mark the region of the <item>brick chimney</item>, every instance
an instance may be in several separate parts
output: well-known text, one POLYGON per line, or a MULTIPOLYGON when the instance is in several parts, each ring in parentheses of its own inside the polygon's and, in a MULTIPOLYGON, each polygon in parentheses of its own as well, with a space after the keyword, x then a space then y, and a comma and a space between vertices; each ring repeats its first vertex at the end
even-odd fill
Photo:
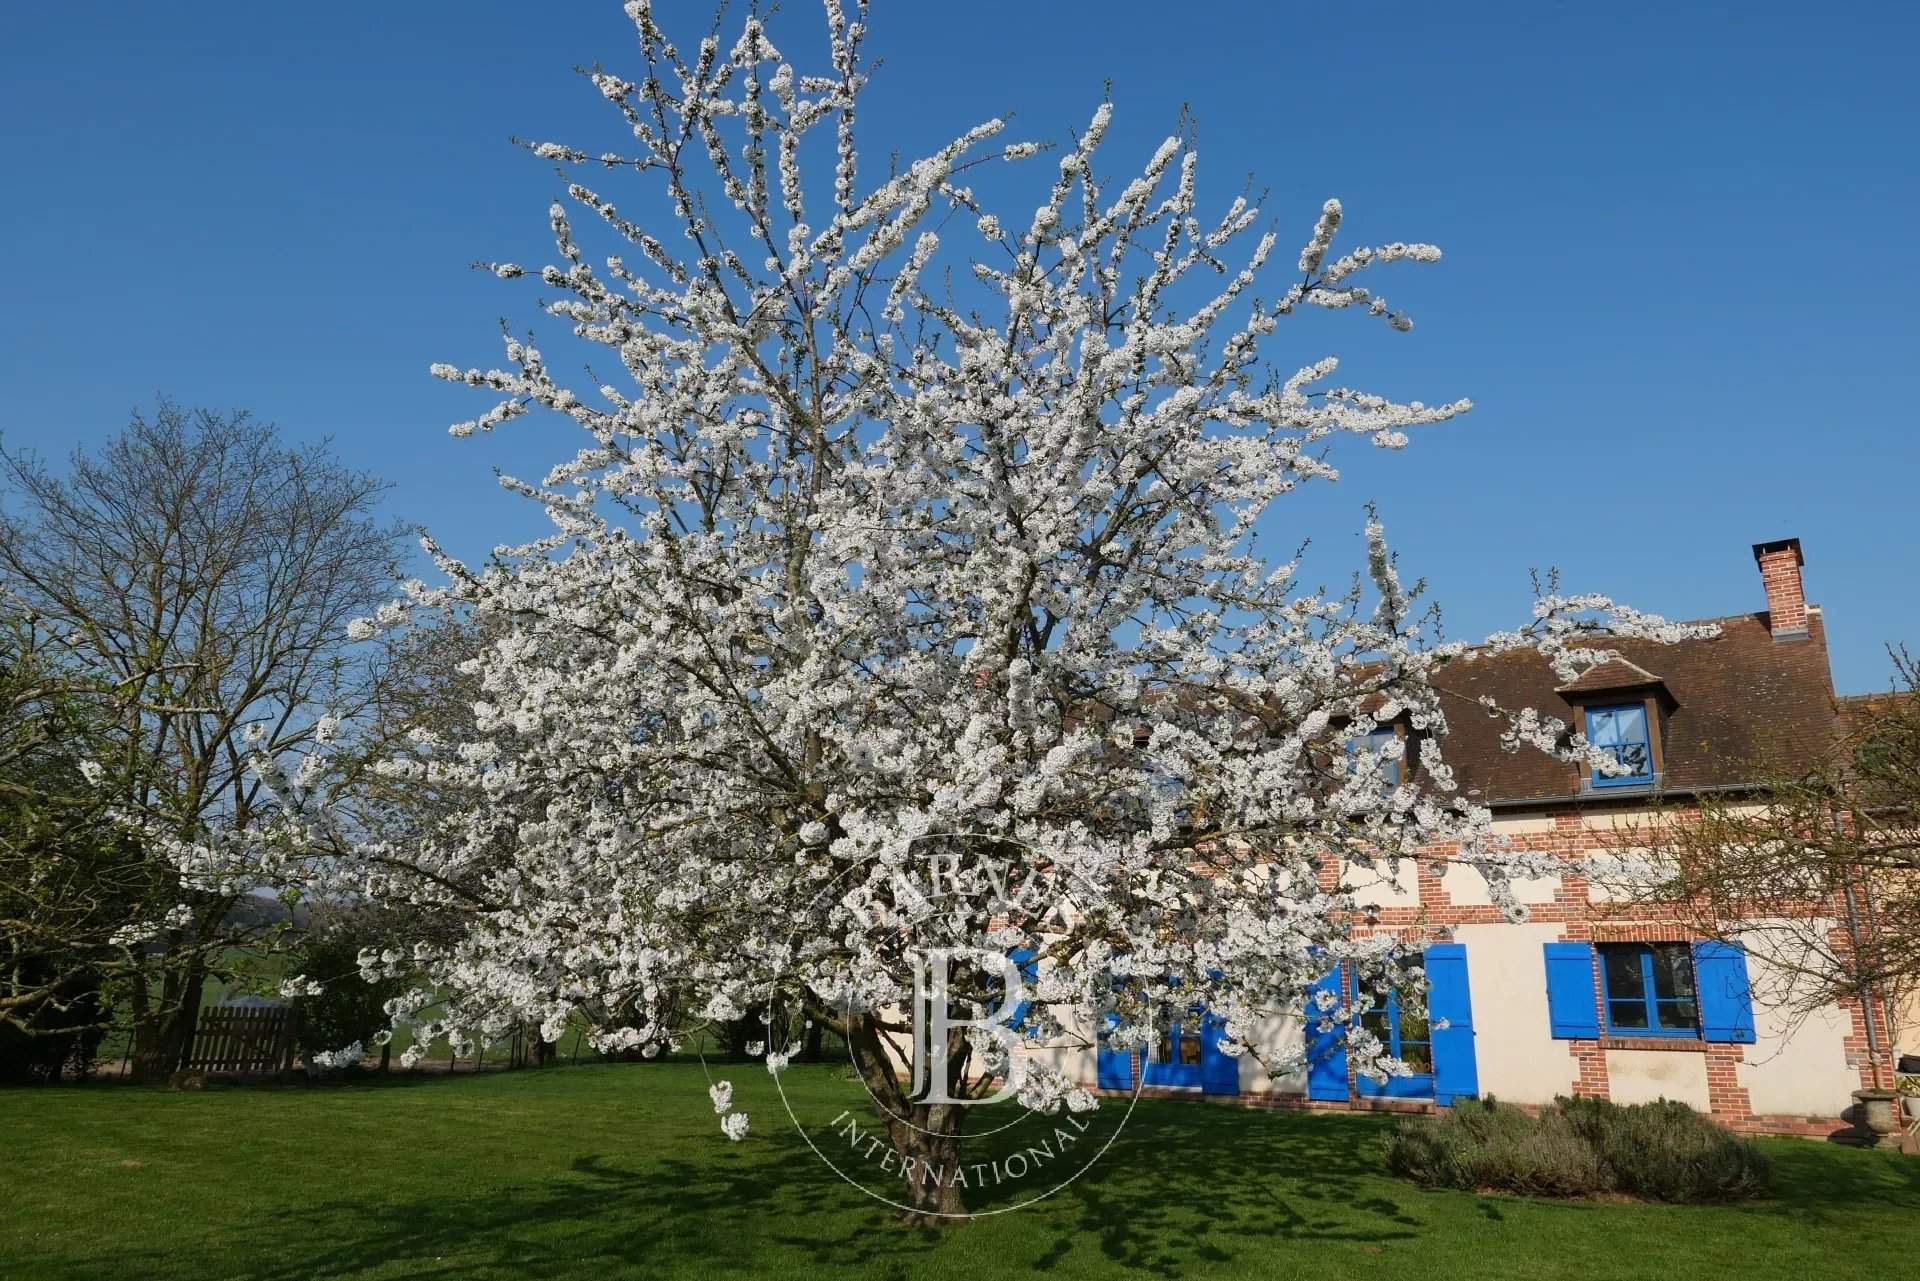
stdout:
POLYGON ((1801 569, 1804 562, 1799 538, 1790 538, 1754 545, 1752 550, 1760 571, 1766 596, 1771 632, 1776 640, 1800 638, 1808 635, 1809 619, 1801 569))

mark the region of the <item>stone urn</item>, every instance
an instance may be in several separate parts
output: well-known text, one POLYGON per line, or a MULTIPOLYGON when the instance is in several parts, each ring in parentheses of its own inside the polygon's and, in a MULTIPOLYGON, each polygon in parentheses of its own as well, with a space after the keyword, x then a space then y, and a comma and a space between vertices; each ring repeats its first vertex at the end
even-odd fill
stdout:
POLYGON ((1897 1144, 1896 1093, 1888 1089, 1859 1089, 1851 1093, 1856 1105, 1856 1124, 1866 1130, 1875 1146, 1893 1146, 1897 1144))

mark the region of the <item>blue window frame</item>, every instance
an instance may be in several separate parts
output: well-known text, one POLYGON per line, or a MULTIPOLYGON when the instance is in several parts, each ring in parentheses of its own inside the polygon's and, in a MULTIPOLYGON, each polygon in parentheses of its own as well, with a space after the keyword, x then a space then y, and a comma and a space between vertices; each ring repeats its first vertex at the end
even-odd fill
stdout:
POLYGON ((1699 1013, 1691 949, 1684 943, 1598 944, 1608 1033, 1632 1036, 1699 1036, 1699 1013))
MULTIPOLYGON (((1375 1081, 1361 1074, 1356 1081, 1357 1091, 1363 1096, 1425 1098, 1435 1095, 1435 1079, 1429 1016, 1417 1001, 1403 1001, 1399 991, 1395 988, 1387 993, 1383 1002, 1361 1013, 1360 1024, 1379 1038, 1393 1056, 1405 1062, 1411 1071, 1411 1075, 1375 1081)), ((1424 958, 1409 958, 1405 964, 1409 971, 1424 969, 1424 958)))
POLYGON ((1155 1022, 1155 1039, 1149 1044, 1142 1070, 1143 1085, 1199 1088, 1202 1084, 1202 1067, 1204 1055, 1203 1010, 1199 1005, 1183 1009, 1165 1002, 1159 1008, 1155 1022))
MULTIPOLYGON (((1350 758, 1364 752, 1377 754, 1385 747, 1396 742, 1399 736, 1394 728, 1389 726, 1377 728, 1365 734, 1349 739, 1345 747, 1350 758)), ((1395 787, 1400 785, 1402 760, 1397 759, 1381 761, 1381 773, 1388 786, 1395 787)))
POLYGON ((1590 744, 1612 755, 1618 763, 1629 768, 1631 772, 1624 774, 1606 774, 1595 768, 1591 776, 1593 787, 1641 785, 1651 782, 1654 776, 1652 747, 1646 708, 1642 702, 1587 708, 1586 713, 1586 735, 1590 744))

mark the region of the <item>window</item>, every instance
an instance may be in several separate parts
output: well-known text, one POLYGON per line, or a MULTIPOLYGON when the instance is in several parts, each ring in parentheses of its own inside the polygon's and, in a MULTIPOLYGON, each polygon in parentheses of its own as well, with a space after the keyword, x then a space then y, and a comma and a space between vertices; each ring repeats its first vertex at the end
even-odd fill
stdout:
POLYGON ((1203 1008, 1199 1006, 1184 1007, 1167 1001, 1154 1009, 1154 1038, 1147 1045, 1141 1070, 1141 1082, 1147 1086, 1201 1089, 1204 1085, 1205 1042, 1203 1034, 1205 1021, 1203 1008))
POLYGON ((1689 946, 1683 943, 1630 944, 1603 944, 1599 946, 1608 1033, 1631 1035, 1697 1036, 1700 1031, 1693 964, 1689 946))
POLYGON ((1612 755, 1616 761, 1630 770, 1628 774, 1606 774, 1595 768, 1591 775, 1593 787, 1634 785, 1651 782, 1654 776, 1651 740, 1645 704, 1633 703, 1586 709, 1586 734, 1590 744, 1612 755))
MULTIPOLYGON (((1365 734, 1349 739, 1346 746, 1348 756, 1354 757, 1364 753, 1377 754, 1398 741, 1399 736, 1394 728, 1388 726, 1377 728, 1365 734)), ((1402 760, 1381 760, 1380 767, 1381 775, 1389 787, 1396 787, 1400 785, 1402 760)))
MULTIPOLYGON (((1360 1024, 1383 1042, 1391 1055, 1405 1062, 1412 1076, 1375 1083, 1362 1076, 1358 1082, 1361 1094, 1415 1097, 1431 1095, 1435 1086, 1429 1018, 1423 1002, 1415 998, 1404 999, 1397 988, 1387 993, 1382 1003, 1361 1013, 1360 1024)), ((1407 958, 1404 966, 1410 972, 1424 969, 1424 958, 1407 958)))
POLYGON ((1148 1061, 1155 1064, 1199 1067, 1202 1056, 1199 1016, 1192 1011, 1181 1011, 1169 1003, 1160 1007, 1157 1023, 1160 1030, 1149 1047, 1148 1061))

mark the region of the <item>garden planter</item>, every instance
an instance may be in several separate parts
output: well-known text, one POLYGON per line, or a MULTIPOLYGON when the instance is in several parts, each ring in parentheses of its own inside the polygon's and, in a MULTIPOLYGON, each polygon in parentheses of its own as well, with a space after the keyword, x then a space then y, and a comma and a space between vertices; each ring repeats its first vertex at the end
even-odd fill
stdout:
POLYGON ((1904 1125, 1911 1125, 1920 1120, 1920 1096, 1910 1096, 1901 1096, 1902 1121, 1904 1125))
POLYGON ((1893 1091, 1884 1089, 1861 1089, 1853 1092, 1856 1108, 1856 1123, 1867 1132, 1875 1146, 1892 1146, 1898 1143, 1895 1137, 1897 1129, 1895 1107, 1896 1096, 1893 1091))

